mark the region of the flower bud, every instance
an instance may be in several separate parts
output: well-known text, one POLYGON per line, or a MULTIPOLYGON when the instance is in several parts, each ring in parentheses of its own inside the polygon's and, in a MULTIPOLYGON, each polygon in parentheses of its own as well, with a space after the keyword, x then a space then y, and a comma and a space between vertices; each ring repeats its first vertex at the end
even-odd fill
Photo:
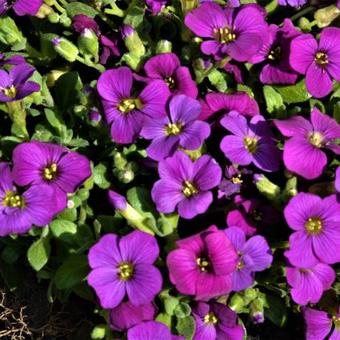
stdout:
POLYGON ((119 171, 117 176, 119 181, 125 184, 132 182, 135 176, 133 171, 126 169, 128 170, 119 171))
POLYGON ((122 33, 122 37, 124 41, 126 47, 132 56, 139 57, 144 56, 146 51, 144 45, 135 29, 132 26, 128 25, 124 25, 121 32, 122 33))
POLYGON ((330 6, 325 7, 316 11, 314 15, 314 19, 316 20, 318 28, 322 28, 328 26, 340 15, 340 9, 338 8, 334 5, 330 5, 330 6))
POLYGON ((167 53, 172 51, 172 43, 170 41, 166 40, 161 40, 157 43, 156 48, 156 54, 167 53))
POLYGON ((42 4, 35 16, 41 19, 45 18, 54 13, 52 8, 46 4, 42 4))
POLYGON ((60 23, 65 27, 71 27, 72 23, 72 20, 65 14, 66 15, 62 14, 60 17, 60 23))
POLYGON ((234 311, 237 313, 240 313, 246 305, 246 304, 243 298, 240 294, 237 293, 232 296, 230 301, 229 303, 229 307, 234 311))
POLYGON ((305 17, 301 17, 298 22, 298 26, 302 31, 307 32, 311 31, 312 25, 310 21, 305 17))
POLYGON ((94 31, 91 29, 85 28, 78 38, 78 45, 80 52, 84 55, 88 55, 93 56, 97 61, 98 59, 99 45, 98 38, 94 31))
POLYGON ((48 21, 55 24, 55 23, 59 23, 60 17, 60 15, 58 13, 54 12, 53 12, 49 14, 48 17, 48 21))
POLYGON ((181 5, 182 9, 184 15, 185 14, 192 10, 198 6, 199 2, 198 0, 180 0, 181 5))
POLYGON ((250 312, 250 314, 253 320, 256 324, 265 322, 264 321, 264 306, 265 302, 263 298, 259 297, 253 301, 249 306, 250 312))
POLYGON ((254 177, 255 184, 257 188, 260 192, 261 193, 270 200, 275 201, 277 201, 280 197, 280 187, 270 181, 268 178, 261 174, 262 175, 255 174, 254 177))
POLYGON ((70 62, 74 62, 75 61, 77 57, 79 52, 77 47, 71 42, 68 40, 64 38, 58 37, 56 37, 52 39, 52 43, 56 52, 66 59, 66 60, 70 62))

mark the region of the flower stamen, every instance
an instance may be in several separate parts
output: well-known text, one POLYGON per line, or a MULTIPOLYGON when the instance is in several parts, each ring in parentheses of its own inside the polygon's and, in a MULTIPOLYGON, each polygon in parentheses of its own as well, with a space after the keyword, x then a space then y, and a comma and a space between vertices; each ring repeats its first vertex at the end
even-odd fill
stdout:
POLYGON ((25 207, 25 202, 24 198, 20 195, 19 196, 16 192, 8 191, 5 196, 2 203, 5 207, 14 208, 21 208, 25 207))
POLYGON ((118 104, 117 109, 123 113, 126 114, 130 112, 135 109, 140 109, 144 106, 143 105, 142 101, 138 98, 127 98, 125 99, 124 99, 118 104))
POLYGON ((254 153, 256 152, 257 148, 257 142, 258 142, 256 138, 255 137, 251 137, 247 136, 244 138, 244 143, 246 150, 253 154, 254 153))
POLYGON ((227 27, 223 27, 225 28, 215 28, 213 31, 215 40, 219 41, 221 43, 227 43, 232 42, 236 40, 236 35, 231 28, 227 27))
POLYGON ((322 220, 318 217, 310 217, 305 224, 305 228, 308 234, 312 235, 316 235, 320 234, 323 228, 322 220))
POLYGON ((329 63, 328 59, 328 55, 326 53, 322 52, 317 52, 314 59, 317 64, 320 65, 327 65, 329 63))
POLYGON ((194 195, 198 193, 199 191, 197 187, 190 181, 184 181, 183 186, 182 192, 185 196, 185 197, 189 198, 194 195))
POLYGON ((134 271, 134 267, 132 263, 128 262, 123 262, 119 264, 118 267, 119 276, 122 281, 127 281, 131 279, 133 275, 134 271))
POLYGON ((175 83, 174 77, 173 79, 170 75, 169 77, 167 77, 164 79, 167 85, 170 89, 174 89, 176 84, 175 83))
POLYGON ((51 181, 55 179, 58 175, 58 167, 56 163, 52 163, 51 165, 44 168, 43 171, 43 178, 47 181, 51 181))
POLYGON ((204 321, 204 323, 209 324, 216 325, 218 322, 219 321, 215 314, 211 312, 209 312, 209 313, 205 315, 203 319, 204 321))
POLYGON ((196 262, 201 272, 207 272, 209 269, 210 265, 209 261, 205 258, 204 257, 200 257, 196 259, 196 262))
POLYGON ((176 136, 180 134, 184 125, 180 122, 176 122, 178 123, 168 123, 165 127, 165 134, 168 136, 176 136))
POLYGON ((14 85, 10 86, 12 87, 6 88, 1 88, 1 90, 5 96, 12 98, 15 98, 17 93, 17 91, 14 85))
POLYGON ((318 148, 321 148, 323 145, 323 139, 324 139, 323 135, 319 132, 314 132, 309 135, 309 141, 310 143, 318 148))

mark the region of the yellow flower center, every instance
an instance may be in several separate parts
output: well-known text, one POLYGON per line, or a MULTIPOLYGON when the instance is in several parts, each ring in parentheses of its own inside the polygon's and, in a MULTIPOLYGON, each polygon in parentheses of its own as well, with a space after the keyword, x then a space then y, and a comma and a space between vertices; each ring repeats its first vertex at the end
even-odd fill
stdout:
POLYGON ((250 213, 251 217, 254 221, 258 222, 262 221, 263 217, 263 213, 262 212, 257 210, 258 209, 253 209, 250 213))
POLYGON ((2 203, 5 207, 16 208, 21 208, 25 207, 25 202, 24 198, 20 195, 19 196, 16 192, 8 191, 5 196, 2 203))
POLYGON ((236 175, 238 176, 234 176, 231 178, 231 182, 235 184, 242 184, 243 182, 243 180, 241 178, 241 174, 236 175))
POLYGON ((339 330, 340 328, 340 317, 334 316, 333 315, 332 320, 336 329, 339 330))
POLYGON ((321 148, 323 145, 323 135, 319 132, 314 132, 309 135, 309 141, 310 143, 318 148, 321 148))
POLYGON ((269 60, 274 61, 279 59, 281 55, 281 48, 282 47, 278 46, 275 48, 271 49, 267 57, 269 60))
POLYGON ((221 43, 226 43, 233 42, 235 39, 236 41, 236 35, 232 30, 232 29, 228 27, 223 27, 225 28, 215 28, 213 31, 215 40, 217 40, 221 43))
POLYGON ((317 52, 314 59, 317 64, 320 65, 327 65, 329 63, 328 59, 328 55, 326 53, 322 52, 317 52))
POLYGON ((248 136, 244 138, 244 144, 246 149, 251 153, 255 153, 257 149, 257 142, 258 142, 256 138, 254 137, 250 137, 248 136))
POLYGON ((2 89, 2 91, 7 97, 14 98, 16 97, 17 91, 13 84, 11 87, 2 89))
POLYGON ((185 197, 189 198, 194 195, 198 193, 199 192, 197 187, 190 181, 184 181, 183 186, 182 192, 185 196, 185 197))
POLYGON ((313 235, 317 235, 321 232, 323 227, 321 219, 318 217, 311 217, 313 218, 309 218, 307 222, 305 224, 305 228, 308 234, 313 235))
POLYGON ((215 315, 214 313, 210 312, 208 314, 204 316, 203 321, 204 319, 204 323, 209 324, 216 325, 218 323, 218 319, 215 315))
POLYGON ((130 112, 135 109, 142 109, 143 105, 142 101, 138 98, 126 98, 128 99, 124 99, 117 105, 118 110, 125 114, 126 114, 130 112))
POLYGON ((170 89, 174 89, 176 84, 175 85, 175 80, 170 76, 171 77, 166 77, 165 80, 166 83, 170 89))
POLYGON ((196 262, 201 272, 207 272, 209 269, 210 265, 209 261, 205 258, 204 257, 200 257, 196 259, 196 262))
POLYGON ((46 181, 50 181, 55 180, 58 174, 58 168, 56 163, 52 163, 51 165, 44 168, 43 173, 43 177, 46 181))
POLYGON ((123 262, 119 264, 118 268, 119 276, 122 281, 127 281, 131 279, 133 275, 134 271, 134 267, 132 263, 128 262, 123 262))
POLYGON ((178 123, 170 123, 165 126, 165 134, 168 136, 175 136, 180 134, 184 125, 180 122, 176 122, 178 123))

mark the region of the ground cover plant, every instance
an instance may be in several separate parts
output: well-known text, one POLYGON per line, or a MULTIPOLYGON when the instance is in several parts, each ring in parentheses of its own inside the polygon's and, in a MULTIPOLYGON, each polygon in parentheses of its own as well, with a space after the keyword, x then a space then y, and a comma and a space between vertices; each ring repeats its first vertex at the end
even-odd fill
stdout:
POLYGON ((0 0, 0 337, 7 339, 108 339, 148 340, 187 339, 200 340, 283 339, 334 340, 340 338, 339 278, 340 246, 340 31, 340 1, 308 0, 130 0, 0 0))

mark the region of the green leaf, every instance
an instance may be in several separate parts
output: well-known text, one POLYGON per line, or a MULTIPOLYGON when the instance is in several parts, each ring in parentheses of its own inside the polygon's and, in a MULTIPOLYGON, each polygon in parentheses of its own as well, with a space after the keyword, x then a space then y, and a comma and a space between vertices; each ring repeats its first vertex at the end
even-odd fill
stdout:
POLYGON ((268 306, 269 307, 264 309, 265 315, 265 317, 270 319, 274 324, 280 327, 283 327, 286 322, 287 316, 287 310, 286 306, 283 301, 283 299, 281 299, 276 296, 266 295, 266 301, 268 306))
POLYGON ((59 238, 66 241, 70 240, 70 236, 75 235, 77 232, 77 225, 74 223, 70 221, 61 219, 56 219, 50 223, 50 229, 54 237, 59 238))
POLYGON ((283 102, 283 100, 280 94, 271 87, 272 86, 267 86, 267 85, 263 87, 263 91, 266 103, 266 107, 268 112, 277 118, 281 118, 285 110, 285 106, 283 102))
POLYGON ((24 49, 26 44, 26 40, 16 25, 14 20, 11 18, 7 16, 4 16, 0 17, 0 42, 6 45, 12 46, 12 49, 16 51, 24 49))
POLYGON ((97 11, 93 8, 83 3, 79 2, 70 2, 66 7, 67 14, 72 18, 74 16, 82 14, 90 17, 93 18, 97 15, 97 11))
POLYGON ((311 96, 307 91, 306 89, 304 80, 301 80, 301 81, 294 85, 282 86, 273 86, 274 89, 278 91, 281 95, 284 102, 285 103, 290 104, 295 103, 299 103, 307 101, 311 96))
POLYGON ((171 321, 171 316, 166 313, 161 313, 157 315, 156 320, 157 321, 161 322, 167 326, 171 329, 172 319, 171 321))
POLYGON ((179 303, 179 300, 176 298, 172 296, 168 296, 164 301, 164 307, 167 314, 171 316, 173 315, 175 310, 179 303))
POLYGON ((191 316, 187 316, 187 317, 178 319, 177 322, 176 328, 179 334, 185 336, 185 337, 187 340, 191 340, 192 339, 195 332, 195 322, 193 317, 191 316))
POLYGON ((149 212, 154 212, 154 208, 153 204, 151 200, 150 191, 144 188, 140 187, 133 187, 127 191, 127 199, 130 204, 137 210, 142 213, 149 212))
POLYGON ((228 86, 225 78, 225 73, 223 73, 215 69, 208 74, 208 78, 211 83, 217 90, 221 92, 225 92, 228 86))
POLYGON ((64 261, 64 262, 57 270, 54 279, 57 289, 69 289, 77 285, 83 281, 89 271, 87 259, 86 255, 72 255, 64 261))
POLYGON ((126 24, 130 25, 135 28, 138 28, 140 24, 142 24, 144 17, 145 9, 145 5, 144 1, 138 0, 133 0, 135 1, 131 1, 129 6, 126 12, 126 15, 124 19, 124 24, 126 24))
POLYGON ((174 312, 177 318, 184 318, 190 315, 191 313, 191 308, 188 303, 180 302, 176 307, 174 312))
POLYGON ((44 112, 47 120, 52 127, 58 132, 59 136, 61 136, 64 130, 65 131, 66 131, 66 127, 59 114, 50 109, 45 109, 44 112))
POLYGON ((101 163, 94 167, 93 172, 94 183, 99 187, 102 189, 107 189, 110 187, 110 183, 107 178, 107 166, 101 163))
POLYGON ((41 238, 36 241, 32 244, 28 250, 27 255, 28 260, 31 266, 37 271, 41 270, 45 265, 48 261, 48 260, 50 253, 51 248, 49 242, 49 240, 45 238, 41 238))

